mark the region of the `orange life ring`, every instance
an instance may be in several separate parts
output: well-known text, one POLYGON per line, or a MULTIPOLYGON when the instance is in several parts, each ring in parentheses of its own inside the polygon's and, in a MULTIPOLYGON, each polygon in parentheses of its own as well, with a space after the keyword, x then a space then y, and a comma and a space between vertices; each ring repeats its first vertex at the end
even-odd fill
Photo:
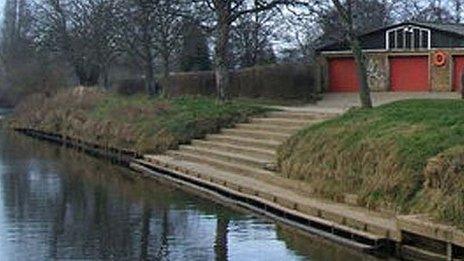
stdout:
POLYGON ((442 51, 436 51, 433 56, 433 62, 435 66, 441 67, 445 65, 447 61, 447 54, 442 51))

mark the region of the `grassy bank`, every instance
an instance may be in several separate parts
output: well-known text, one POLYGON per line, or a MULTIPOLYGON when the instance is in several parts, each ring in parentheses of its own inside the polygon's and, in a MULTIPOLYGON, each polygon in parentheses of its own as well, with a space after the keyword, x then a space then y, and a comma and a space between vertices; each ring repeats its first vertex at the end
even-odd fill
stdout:
POLYGON ((334 199, 341 198, 345 192, 358 195, 362 205, 372 208, 390 208, 402 213, 429 213, 439 220, 453 223, 464 227, 464 102, 448 100, 415 100, 398 102, 370 110, 354 110, 339 118, 306 129, 293 137, 278 150, 278 161, 282 174, 294 179, 303 180, 311 183, 318 194, 334 199))
POLYGON ((266 111, 263 107, 256 106, 250 102, 232 102, 225 104, 218 104, 214 99, 197 97, 181 97, 173 99, 150 99, 146 96, 123 96, 96 89, 75 88, 77 89, 62 91, 51 97, 39 95, 32 96, 20 104, 15 110, 10 120, 12 127, 32 128, 45 131, 59 133, 101 144, 105 144, 115 147, 135 150, 142 153, 159 153, 172 148, 176 148, 179 144, 186 143, 195 138, 200 138, 209 133, 215 133, 222 127, 230 126, 236 123, 245 121, 247 117, 266 111))

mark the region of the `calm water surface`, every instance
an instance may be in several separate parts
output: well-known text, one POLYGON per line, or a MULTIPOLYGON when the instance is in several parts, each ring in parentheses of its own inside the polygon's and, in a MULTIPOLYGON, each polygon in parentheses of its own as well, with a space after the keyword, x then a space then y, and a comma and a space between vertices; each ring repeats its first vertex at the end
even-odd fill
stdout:
POLYGON ((230 209, 215 203, 178 190, 156 181, 133 177, 130 171, 84 155, 0 129, 0 260, 32 260, 69 259, 92 260, 98 259, 127 260, 376 260, 371 257, 305 236, 260 217, 230 209))

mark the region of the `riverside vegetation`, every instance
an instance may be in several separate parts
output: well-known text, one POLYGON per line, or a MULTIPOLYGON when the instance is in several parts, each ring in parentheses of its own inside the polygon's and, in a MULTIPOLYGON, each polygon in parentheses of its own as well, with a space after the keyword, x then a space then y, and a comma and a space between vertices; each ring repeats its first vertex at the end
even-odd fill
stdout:
POLYGON ((347 193, 357 195, 361 204, 370 208, 390 209, 402 213, 421 213, 430 214, 434 219, 464 228, 464 102, 455 100, 412 100, 397 102, 369 110, 363 109, 355 109, 340 117, 308 128, 300 132, 286 142, 278 151, 278 164, 282 174, 290 178, 310 182, 318 195, 337 200, 347 193))
MULTIPOLYGON (((279 172, 286 177, 310 183, 316 194, 335 200, 341 199, 346 193, 358 195, 360 205, 373 209, 389 209, 401 213, 427 213, 437 220, 449 223, 464 228, 464 143, 464 102, 456 100, 412 100, 397 102, 372 109, 354 109, 342 116, 304 129, 292 137, 279 148, 277 158, 279 172)), ((125 96, 97 89, 79 88, 70 90, 63 90, 52 96, 35 95, 22 102, 15 110, 9 121, 12 127, 29 128, 58 133, 109 146, 135 150, 141 153, 161 153, 209 133, 218 132, 220 128, 229 127, 236 123, 243 122, 252 115, 263 113, 269 110, 251 101, 236 101, 219 105, 213 98, 188 96, 170 99, 164 98, 151 99, 143 95, 125 96)))
POLYGON ((161 153, 166 150, 176 148, 179 144, 188 143, 191 139, 200 138, 209 133, 214 133, 225 127, 229 127, 236 123, 244 122, 249 116, 265 112, 265 108, 246 101, 236 101, 220 104, 213 98, 187 96, 170 99, 166 98, 150 98, 144 95, 125 96, 95 88, 77 88, 73 89, 62 90, 51 96, 39 95, 34 95, 26 99, 16 107, 10 121, 10 126, 18 128, 28 128, 61 134, 112 147, 134 150, 140 153, 161 153))

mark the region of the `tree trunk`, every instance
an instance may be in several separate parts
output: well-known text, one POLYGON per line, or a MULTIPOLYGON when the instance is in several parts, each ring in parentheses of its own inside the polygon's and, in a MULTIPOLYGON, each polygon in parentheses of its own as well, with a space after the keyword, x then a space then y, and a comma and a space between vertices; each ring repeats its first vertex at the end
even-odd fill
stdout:
POLYGON ((215 61, 216 63, 215 68, 216 84, 218 95, 219 101, 225 101, 229 99, 230 93, 230 83, 229 60, 228 52, 229 50, 230 24, 229 18, 230 14, 230 4, 225 3, 217 5, 217 13, 219 20, 219 24, 217 41, 216 46, 216 57, 215 61))
POLYGON ((345 0, 346 9, 342 4, 340 0, 332 0, 332 1, 341 17, 347 31, 347 39, 349 42, 356 62, 357 68, 357 72, 358 78, 360 82, 359 92, 362 108, 372 108, 372 104, 369 85, 365 58, 363 54, 361 45, 354 29, 353 12, 353 0, 345 0))
POLYGON ((354 58, 356 62, 356 67, 360 86, 359 87, 359 97, 361 100, 361 106, 364 108, 372 108, 371 91, 369 87, 366 65, 366 59, 363 54, 361 44, 356 36, 351 35, 350 38, 351 49, 353 52, 354 58))
MULTIPOLYGON (((251 66, 254 66, 258 64, 258 58, 261 54, 260 45, 259 33, 260 33, 260 20, 259 12, 255 12, 254 17, 253 33, 253 37, 252 50, 250 58, 251 58, 250 63, 251 66)), ((257 8, 259 7, 259 2, 260 1, 256 0, 254 2, 254 7, 257 8)))
POLYGON ((155 96, 156 93, 154 81, 154 56, 152 52, 152 38, 150 33, 149 24, 148 14, 144 12, 144 18, 146 22, 144 24, 142 29, 143 31, 143 42, 141 43, 143 46, 143 52, 142 59, 144 62, 143 66, 145 71, 145 87, 147 95, 151 97, 155 96))
POLYGON ((103 85, 106 90, 110 90, 111 86, 109 76, 109 70, 108 66, 105 66, 102 71, 103 83, 103 85))
POLYGON ((163 78, 167 79, 169 77, 170 71, 170 66, 169 57, 164 57, 163 60, 163 78))
POLYGON ((368 78, 366 66, 366 60, 363 54, 359 41, 356 37, 350 37, 351 46, 356 63, 357 67, 357 72, 358 78, 360 82, 359 91, 360 96, 361 104, 363 108, 372 108, 372 104, 369 85, 368 82, 368 78))
POLYGON ((145 86, 147 94, 151 97, 153 97, 154 96, 156 92, 154 84, 154 72, 151 63, 147 63, 145 70, 145 86))
POLYGON ((145 87, 147 95, 151 97, 155 96, 156 92, 155 86, 154 81, 155 83, 154 68, 153 69, 154 60, 153 55, 151 51, 150 47, 147 43, 145 46, 145 58, 144 56, 145 64, 144 62, 145 70, 145 87))

